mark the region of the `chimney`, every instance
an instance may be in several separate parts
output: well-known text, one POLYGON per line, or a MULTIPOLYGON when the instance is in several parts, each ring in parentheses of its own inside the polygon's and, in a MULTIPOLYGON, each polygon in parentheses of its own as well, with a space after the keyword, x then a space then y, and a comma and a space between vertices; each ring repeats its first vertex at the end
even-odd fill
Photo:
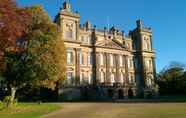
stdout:
POLYGON ((92 29, 91 23, 88 21, 85 23, 86 30, 88 30, 92 29))
POLYGON ((141 21, 140 19, 136 21, 137 27, 137 28, 142 29, 143 25, 142 19, 141 21))
POLYGON ((66 2, 64 2, 63 5, 63 9, 69 12, 71 12, 71 7, 70 3, 66 2))

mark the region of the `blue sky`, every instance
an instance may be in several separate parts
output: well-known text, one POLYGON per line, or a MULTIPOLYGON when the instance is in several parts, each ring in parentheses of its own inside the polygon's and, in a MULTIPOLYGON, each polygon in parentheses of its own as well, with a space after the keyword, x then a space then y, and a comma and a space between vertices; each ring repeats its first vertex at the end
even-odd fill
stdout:
MULTIPOLYGON (((98 27, 102 28, 107 25, 108 17, 109 19, 110 25, 114 25, 123 30, 127 32, 135 28, 135 21, 140 18, 144 21, 145 26, 150 26, 153 30, 153 39, 154 47, 156 51, 156 61, 157 71, 159 71, 171 62, 174 61, 180 62, 186 64, 186 17, 186 0, 70 0, 73 10, 80 12, 81 18, 81 23, 85 22, 86 20, 90 21, 98 27)), ((41 4, 53 19, 58 12, 60 7, 61 7, 64 0, 16 0, 20 6, 27 6, 41 4)))

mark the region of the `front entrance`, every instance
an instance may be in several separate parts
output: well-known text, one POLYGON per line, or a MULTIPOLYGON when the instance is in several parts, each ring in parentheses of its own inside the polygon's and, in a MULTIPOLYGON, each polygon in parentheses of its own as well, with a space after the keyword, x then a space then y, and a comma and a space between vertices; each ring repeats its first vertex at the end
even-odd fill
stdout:
POLYGON ((118 92, 118 98, 120 99, 124 99, 124 93, 122 89, 119 89, 118 92))
POLYGON ((109 98, 113 98, 114 94, 114 93, 113 89, 108 89, 108 96, 109 98))
POLYGON ((134 94, 133 96, 133 90, 130 88, 128 91, 128 96, 129 98, 133 98, 134 94))

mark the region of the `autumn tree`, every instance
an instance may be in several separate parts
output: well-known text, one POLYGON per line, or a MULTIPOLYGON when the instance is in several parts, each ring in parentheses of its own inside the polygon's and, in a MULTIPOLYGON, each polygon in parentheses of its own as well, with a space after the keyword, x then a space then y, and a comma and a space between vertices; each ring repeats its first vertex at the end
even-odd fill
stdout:
POLYGON ((30 16, 30 15, 26 9, 17 6, 14 0, 1 0, 0 5, 0 69, 5 66, 3 66, 5 61, 3 59, 5 52, 10 49, 14 49, 14 51, 16 47, 17 48, 16 42, 18 38, 20 38, 24 36, 29 25, 31 21, 30 16))
POLYGON ((66 53, 64 43, 62 39, 61 38, 60 32, 58 29, 57 25, 51 20, 46 11, 45 12, 41 6, 34 6, 30 8, 30 10, 32 14, 32 25, 29 33, 27 38, 28 42, 27 49, 27 55, 32 62, 31 64, 36 66, 32 69, 35 69, 36 81, 41 86, 53 89, 56 87, 56 83, 61 80, 65 79, 65 75, 66 65, 65 67, 66 59, 66 53))
POLYGON ((25 38, 25 41, 20 44, 24 49, 25 50, 20 53, 15 54, 9 53, 7 56, 7 69, 6 76, 12 91, 11 97, 13 101, 15 96, 16 90, 23 87, 28 84, 32 83, 32 85, 36 86, 49 88, 54 89, 55 89, 57 84, 65 78, 65 68, 66 70, 65 61, 66 63, 65 49, 63 41, 60 35, 60 31, 58 31, 57 25, 53 23, 49 16, 48 16, 47 12, 45 12, 41 6, 35 6, 26 9, 31 13, 32 18, 32 22, 27 34, 24 38, 25 38))

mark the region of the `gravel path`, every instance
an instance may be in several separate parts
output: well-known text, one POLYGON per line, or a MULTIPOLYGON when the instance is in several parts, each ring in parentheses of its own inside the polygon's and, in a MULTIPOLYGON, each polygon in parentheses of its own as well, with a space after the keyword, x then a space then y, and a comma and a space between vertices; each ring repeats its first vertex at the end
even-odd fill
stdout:
POLYGON ((44 116, 41 118, 185 118, 186 104, 184 103, 141 103, 135 104, 117 103, 62 103, 62 109, 51 113, 44 116))

